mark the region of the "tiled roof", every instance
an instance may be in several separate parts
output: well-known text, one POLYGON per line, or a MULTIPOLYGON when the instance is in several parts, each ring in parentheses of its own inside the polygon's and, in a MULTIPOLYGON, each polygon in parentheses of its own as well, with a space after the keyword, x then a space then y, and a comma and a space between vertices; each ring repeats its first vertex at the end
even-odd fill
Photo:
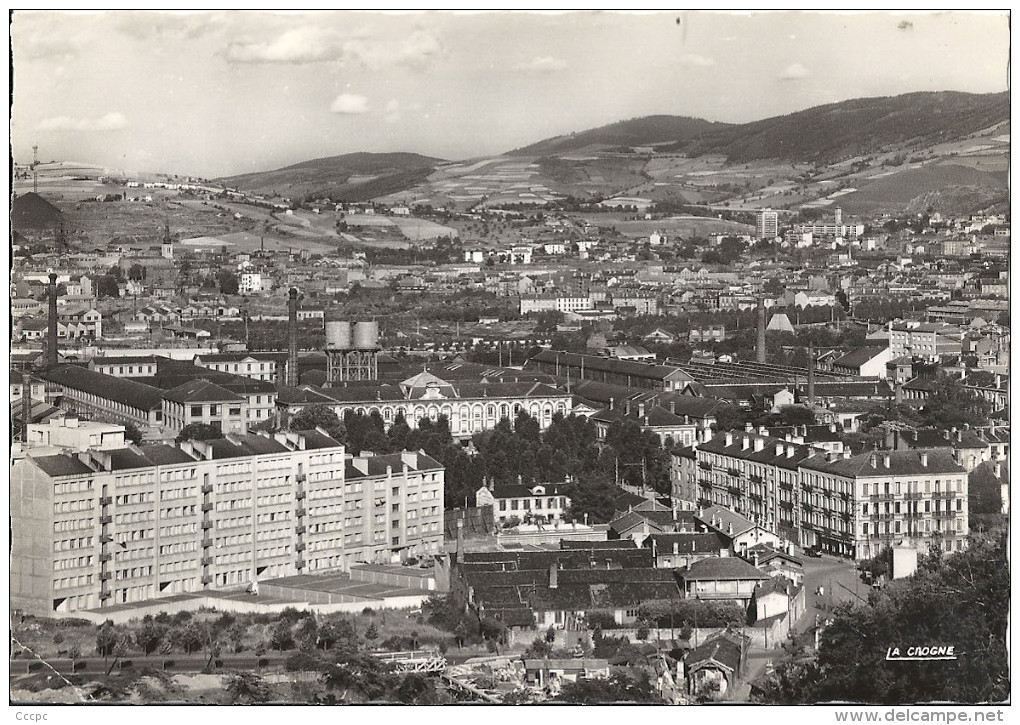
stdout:
POLYGON ((850 477, 871 477, 913 475, 955 473, 963 473, 967 470, 955 461, 951 450, 939 448, 924 450, 918 449, 907 451, 877 451, 829 461, 819 455, 802 463, 802 467, 850 477), (927 465, 922 465, 922 455, 927 455, 927 465), (884 465, 888 459, 889 466, 884 465))
POLYGON ((200 402, 242 402, 242 397, 228 390, 205 379, 197 379, 177 386, 163 393, 164 398, 171 401, 186 404, 200 402))
POLYGON ((50 477, 90 475, 93 471, 76 457, 67 455, 54 455, 37 457, 29 459, 50 477))
POLYGON ((122 378, 91 371, 84 367, 71 365, 62 365, 40 374, 41 377, 64 387, 88 393, 144 411, 162 408, 162 394, 159 389, 127 378, 122 378))
POLYGON ((692 581, 713 580, 762 580, 769 578, 752 565, 740 558, 733 556, 725 556, 721 557, 708 557, 692 563, 685 569, 679 571, 679 576, 686 580, 692 581))
POLYGON ((737 536, 756 527, 754 523, 745 517, 727 508, 717 505, 712 505, 697 512, 695 517, 706 525, 730 537, 737 536))
POLYGON ((728 542, 716 532, 701 533, 694 532, 690 533, 659 533, 653 534, 646 539, 643 545, 650 548, 654 543, 656 551, 659 556, 668 555, 675 553, 680 554, 703 553, 716 553, 729 548, 728 542))

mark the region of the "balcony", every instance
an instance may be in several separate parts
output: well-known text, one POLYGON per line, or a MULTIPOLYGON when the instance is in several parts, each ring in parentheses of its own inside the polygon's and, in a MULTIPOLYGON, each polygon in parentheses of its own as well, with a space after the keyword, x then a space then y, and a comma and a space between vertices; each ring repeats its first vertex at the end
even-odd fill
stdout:
POLYGON ((100 563, 105 563, 111 561, 113 557, 112 553, 103 553, 99 555, 99 559, 100 563))
POLYGON ((296 510, 296 516, 299 518, 304 517, 306 514, 306 509, 303 507, 298 507, 296 510))
POLYGON ((743 495, 743 492, 740 486, 734 485, 727 486, 727 490, 730 494, 738 497, 743 495))
POLYGON ((305 550, 306 549, 306 545, 304 542, 300 542, 295 545, 295 549, 297 552, 301 552, 305 550))
POLYGON ((206 556, 201 558, 201 564, 206 567, 211 565, 215 562, 212 556, 206 556))
POLYGON ((299 558, 296 562, 296 568, 298 569, 302 569, 306 566, 306 562, 303 558, 299 558))
POLYGON ((201 526, 203 530, 208 530, 212 528, 214 523, 210 520, 206 519, 207 520, 203 520, 201 526))
POLYGON ((765 481, 761 475, 750 475, 748 478, 752 483, 761 484, 765 481))
POLYGON ((113 517, 109 515, 105 515, 100 517, 99 522, 102 525, 110 525, 113 521, 113 517))
POLYGON ((113 496, 104 496, 99 499, 100 506, 107 506, 113 503, 113 496))
POLYGON ((206 502, 201 504, 201 508, 202 512, 209 512, 213 510, 214 506, 212 502, 206 502))
POLYGON ((295 496, 298 501, 305 499, 306 495, 306 492, 302 489, 298 489, 295 493, 295 496))
POLYGON ((936 492, 933 494, 933 498, 938 499, 944 499, 951 500, 955 497, 955 493, 950 491, 944 491, 940 492, 936 492))
POLYGON ((794 489, 794 484, 790 482, 779 482, 779 488, 784 490, 791 491, 794 489))
POLYGON ((211 494, 214 488, 212 484, 203 484, 201 487, 201 492, 204 494, 211 494))
POLYGON ((306 533, 306 526, 302 524, 303 525, 298 525, 295 530, 298 535, 302 535, 306 533))
POLYGON ((739 469, 730 467, 725 470, 729 476, 736 477, 740 477, 741 473, 739 469))
POLYGON ((107 581, 113 578, 113 573, 109 571, 102 571, 99 575, 99 581, 107 581))
POLYGON ((100 535, 100 543, 105 544, 112 543, 113 539, 112 535, 106 534, 100 535))
POLYGON ((102 601, 112 598, 112 593, 108 590, 102 590, 99 595, 99 599, 102 601))
POLYGON ((750 500, 757 503, 761 503, 763 501, 763 497, 760 494, 752 493, 749 496, 750 500))
POLYGON ((207 537, 202 539, 202 543, 201 544, 203 548, 209 548, 214 545, 213 538, 207 537))
POLYGON ((802 521, 800 525, 803 529, 809 530, 813 530, 815 528, 813 524, 809 521, 802 521))
POLYGON ((201 578, 201 583, 204 585, 212 584, 214 580, 213 576, 209 575, 203 575, 201 578))
POLYGON ((296 482, 299 483, 304 483, 307 479, 307 475, 305 474, 297 474, 295 477, 296 482))
POLYGON ((802 491, 807 494, 810 494, 814 492, 814 487, 810 485, 804 483, 801 487, 802 491))
POLYGON ((705 471, 712 471, 712 466, 710 463, 704 462, 699 462, 698 465, 699 468, 705 471))

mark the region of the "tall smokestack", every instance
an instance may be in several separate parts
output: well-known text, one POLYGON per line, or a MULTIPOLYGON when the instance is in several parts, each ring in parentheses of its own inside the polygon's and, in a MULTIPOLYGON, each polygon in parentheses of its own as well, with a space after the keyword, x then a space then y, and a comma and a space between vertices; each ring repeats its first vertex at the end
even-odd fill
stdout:
POLYGON ((291 387, 297 387, 299 379, 298 372, 297 331, 298 290, 292 287, 289 292, 288 308, 289 312, 288 333, 288 355, 286 380, 286 384, 291 387))
POLYGON ((809 362, 807 382, 807 392, 808 404, 812 407, 815 403, 814 375, 815 361, 813 344, 809 344, 808 351, 809 362))
POLYGON ((49 301, 48 324, 47 355, 47 367, 52 368, 57 366, 58 362, 57 329, 57 274, 52 272, 49 275, 49 301))
POLYGON ((757 362, 762 363, 766 363, 766 332, 765 311, 764 298, 759 297, 757 305, 758 317, 758 329, 756 350, 757 352, 757 362))
POLYGON ((31 396, 31 379, 27 370, 22 371, 22 415, 23 425, 21 437, 22 442, 27 441, 28 426, 31 421, 31 409, 32 405, 31 396))

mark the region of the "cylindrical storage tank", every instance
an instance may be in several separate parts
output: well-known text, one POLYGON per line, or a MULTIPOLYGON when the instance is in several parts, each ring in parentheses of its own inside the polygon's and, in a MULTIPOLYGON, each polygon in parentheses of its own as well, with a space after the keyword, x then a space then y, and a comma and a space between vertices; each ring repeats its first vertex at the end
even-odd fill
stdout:
POLYGON ((346 321, 327 321, 325 324, 326 336, 326 347, 329 348, 346 350, 351 349, 352 343, 352 332, 351 323, 346 321))
POLYGON ((365 321, 354 324, 354 348, 361 350, 373 350, 378 348, 378 323, 374 321, 365 321))

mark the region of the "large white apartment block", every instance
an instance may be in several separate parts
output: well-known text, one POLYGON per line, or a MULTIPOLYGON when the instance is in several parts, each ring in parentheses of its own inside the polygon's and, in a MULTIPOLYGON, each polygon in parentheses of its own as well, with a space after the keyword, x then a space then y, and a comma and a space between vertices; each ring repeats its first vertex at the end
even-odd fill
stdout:
POLYGON ((721 505, 802 546, 818 546, 832 554, 867 559, 879 553, 883 547, 905 541, 925 553, 935 546, 947 552, 966 548, 968 529, 968 472, 949 449, 882 451, 853 455, 847 450, 839 453, 750 432, 727 432, 697 446, 693 455, 674 453, 673 490, 681 508, 721 505))
POLYGON ((389 562, 438 551, 442 541, 444 471, 441 465, 421 452, 351 459, 341 445, 320 430, 232 436, 208 441, 189 441, 178 446, 155 445, 19 458, 11 466, 11 606, 41 617, 211 589, 245 589, 262 580, 305 573, 344 571, 356 562, 389 562))

